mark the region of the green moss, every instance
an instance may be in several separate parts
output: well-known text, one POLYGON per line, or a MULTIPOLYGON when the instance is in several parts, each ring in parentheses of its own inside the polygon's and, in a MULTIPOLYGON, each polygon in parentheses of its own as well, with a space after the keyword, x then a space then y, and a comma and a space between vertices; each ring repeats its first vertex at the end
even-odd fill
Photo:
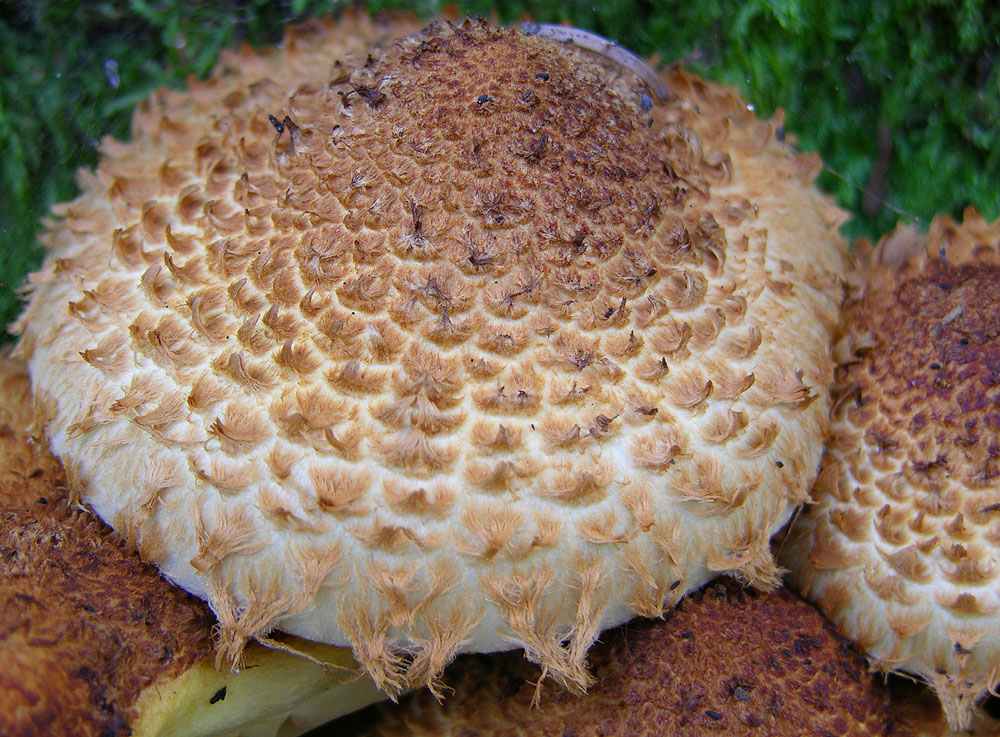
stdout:
MULTIPOLYGON (((808 0, 748 0, 739 4, 721 0, 502 1, 464 0, 459 9, 511 22, 527 15, 546 22, 568 21, 616 40, 639 53, 685 63, 710 78, 738 85, 764 116, 780 106, 787 111, 787 126, 804 149, 819 151, 828 165, 820 180, 856 217, 847 232, 876 237, 901 218, 927 223, 936 212, 958 213, 971 202, 992 219, 1000 214, 1000 6, 985 0, 851 0, 841 3, 819 3, 808 0), (863 202, 874 167, 884 171, 882 194, 863 202), (888 146, 878 147, 880 126, 887 134, 888 146)), ((189 74, 207 75, 221 47, 245 41, 260 45, 278 40, 284 23, 329 10, 331 3, 308 0, 256 0, 198 5, 172 0, 109 0, 87 3, 14 0, 0 7, 0 321, 9 322, 19 310, 14 290, 41 256, 34 240, 39 221, 52 203, 73 196, 75 168, 96 163, 95 141, 104 134, 125 136, 131 107, 159 85, 181 86, 189 74)), ((367 4, 372 10, 412 7, 425 16, 433 15, 438 2, 377 0, 367 4)))

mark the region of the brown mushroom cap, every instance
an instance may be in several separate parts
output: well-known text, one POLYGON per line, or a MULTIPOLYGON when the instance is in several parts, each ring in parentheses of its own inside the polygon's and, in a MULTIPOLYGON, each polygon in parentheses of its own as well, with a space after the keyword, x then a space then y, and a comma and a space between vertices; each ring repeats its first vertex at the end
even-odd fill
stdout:
POLYGON ((752 737, 768 735, 815 735, 901 737, 945 734, 940 710, 923 708, 910 693, 905 701, 897 699, 880 679, 869 674, 863 656, 810 606, 783 588, 766 594, 744 590, 733 583, 716 582, 684 599, 662 622, 639 620, 604 634, 590 656, 596 683, 584 696, 547 690, 536 700, 537 669, 514 654, 461 656, 445 673, 444 682, 455 691, 439 702, 427 690, 408 696, 397 705, 385 704, 332 723, 314 737, 488 737, 496 735, 527 737, 546 735, 657 737, 663 735, 752 737))
POLYGON ((989 225, 971 209, 960 226, 945 216, 934 220, 926 237, 905 226, 882 240, 874 250, 861 246, 857 271, 858 289, 848 300, 838 347, 837 397, 830 440, 814 495, 816 504, 797 521, 782 557, 794 583, 869 653, 878 669, 907 671, 927 681, 936 691, 955 730, 967 727, 975 704, 1000 678, 1000 589, 997 576, 1000 563, 1000 478, 1000 222, 989 225))
POLYGON ((338 58, 308 53, 339 29, 328 24, 306 46, 229 59, 208 82, 153 98, 136 111, 133 143, 104 142, 102 163, 47 233, 48 257, 32 281, 19 349, 29 362, 40 423, 80 495, 175 582, 208 600, 220 621, 223 652, 235 661, 246 641, 276 629, 352 648, 359 661, 386 690, 431 682, 457 652, 520 648, 566 685, 586 685, 585 654, 599 631, 639 614, 656 615, 721 571, 763 587, 779 580, 767 541, 812 485, 828 413, 829 345, 841 298, 843 214, 812 186, 819 159, 792 153, 737 95, 675 70, 666 75, 671 100, 655 104, 632 74, 568 45, 479 22, 430 28, 383 51, 338 58))

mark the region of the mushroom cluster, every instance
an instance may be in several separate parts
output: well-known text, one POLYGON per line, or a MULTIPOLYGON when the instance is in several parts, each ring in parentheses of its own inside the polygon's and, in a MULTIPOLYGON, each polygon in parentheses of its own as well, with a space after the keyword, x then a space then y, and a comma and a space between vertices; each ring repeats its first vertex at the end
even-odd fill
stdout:
MULTIPOLYGON (((480 20, 419 26, 401 18, 377 26, 359 13, 291 30, 276 50, 228 52, 209 80, 155 95, 136 109, 130 143, 104 139, 98 169, 81 174, 82 194, 47 224, 45 264, 32 276, 16 352, 31 372, 35 428, 63 463, 72 500, 89 506, 172 582, 207 601, 217 622, 217 663, 238 669, 252 643, 292 650, 269 636, 276 630, 351 650, 361 670, 391 697, 421 685, 442 696, 441 672, 459 654, 518 649, 548 677, 579 693, 594 681, 586 658, 600 633, 638 615, 658 617, 720 573, 763 590, 781 584, 770 542, 816 485, 815 507, 794 524, 780 560, 800 587, 884 668, 917 674, 941 693, 952 728, 963 729, 1000 667, 996 630, 998 371, 998 231, 970 214, 964 226, 938 220, 928 243, 907 230, 858 253, 852 272, 838 228, 847 216, 812 184, 822 162, 789 146, 781 117, 761 122, 738 94, 673 68, 656 77, 622 50, 570 31, 510 30, 480 20)), ((867 708, 851 715, 861 733, 893 728, 846 650, 826 633, 820 650, 825 676, 851 678, 867 708)), ((804 616, 801 601, 762 598, 761 619, 804 616)), ((750 721, 759 713, 734 696, 750 721)))

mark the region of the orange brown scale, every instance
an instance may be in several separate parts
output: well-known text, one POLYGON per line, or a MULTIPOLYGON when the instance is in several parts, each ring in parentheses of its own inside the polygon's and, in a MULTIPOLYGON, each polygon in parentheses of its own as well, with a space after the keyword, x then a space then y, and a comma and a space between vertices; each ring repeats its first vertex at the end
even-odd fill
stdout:
MULTIPOLYGON (((782 121, 758 122, 738 95, 675 69, 665 75, 672 99, 647 108, 641 81, 578 48, 469 20, 339 60, 287 50, 233 55, 207 82, 152 98, 135 112, 132 143, 104 142, 102 162, 45 235, 50 257, 30 281, 32 300, 19 324, 45 431, 90 505, 127 532, 174 581, 208 599, 221 620, 223 655, 236 661, 245 642, 276 628, 353 647, 361 664, 389 691, 431 680, 457 650, 521 647, 567 686, 586 685, 585 654, 597 632, 638 612, 658 614, 720 570, 765 588, 778 582, 769 541, 813 480, 828 409, 829 343, 841 297, 844 246, 835 232, 844 215, 812 186, 818 159, 795 154, 774 137, 782 121), (322 583, 305 583, 289 560, 340 550, 322 583), (582 582, 594 565, 614 589, 599 594, 582 582), (80 416, 81 393, 95 405, 80 416)), ((328 26, 296 42, 320 49, 328 26)))
POLYGON ((1000 646, 996 636, 1000 601, 996 589, 1000 476, 1000 224, 988 224, 972 209, 960 225, 943 216, 934 221, 926 237, 902 227, 872 248, 867 242, 859 247, 854 289, 847 302, 839 340, 832 436, 815 491, 816 505, 797 522, 784 556, 796 582, 852 637, 863 643, 879 668, 911 672, 933 685, 955 730, 966 728, 977 703, 997 682, 1000 646))

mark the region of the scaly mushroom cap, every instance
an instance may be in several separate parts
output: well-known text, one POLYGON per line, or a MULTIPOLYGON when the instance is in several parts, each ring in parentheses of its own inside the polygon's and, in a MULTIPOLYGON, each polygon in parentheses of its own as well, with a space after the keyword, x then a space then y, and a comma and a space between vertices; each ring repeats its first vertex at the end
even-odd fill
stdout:
POLYGON ((80 494, 175 582, 208 600, 220 621, 223 656, 236 660, 245 641, 277 628, 315 640, 351 646, 361 664, 387 690, 431 682, 457 652, 521 648, 566 685, 586 685, 585 654, 599 631, 638 614, 656 615, 720 571, 764 587, 779 579, 767 542, 812 485, 829 410, 830 345, 843 289, 842 213, 811 185, 820 161, 792 153, 737 95, 676 70, 667 75, 671 101, 656 104, 631 74, 569 45, 473 21, 430 29, 369 57, 316 57, 323 39, 256 58, 248 51, 187 92, 162 92, 137 109, 133 143, 103 142, 103 161, 49 229, 45 264, 33 277, 19 348, 29 360, 39 420, 80 494))
POLYGON ((954 730, 966 728, 976 703, 998 679, 1000 664, 1000 589, 997 580, 1000 551, 1000 314, 1000 221, 991 226, 970 209, 961 226, 944 216, 934 221, 926 238, 907 226, 882 240, 874 250, 863 243, 859 251, 858 290, 848 300, 838 346, 837 396, 830 439, 814 494, 816 504, 796 522, 781 561, 792 570, 792 582, 820 605, 846 635, 859 642, 881 670, 902 670, 926 680, 937 691, 954 730))

